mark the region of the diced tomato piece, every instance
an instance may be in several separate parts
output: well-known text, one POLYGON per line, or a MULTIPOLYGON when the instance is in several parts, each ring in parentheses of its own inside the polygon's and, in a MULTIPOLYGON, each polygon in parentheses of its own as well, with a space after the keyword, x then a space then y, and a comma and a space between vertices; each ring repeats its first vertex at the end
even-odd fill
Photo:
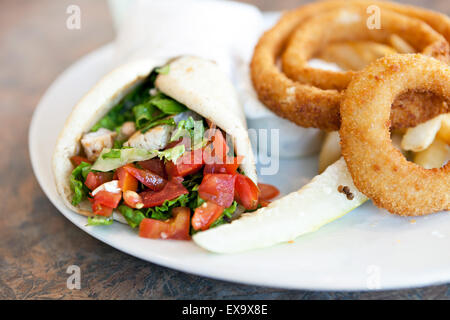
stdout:
POLYGON ((134 166, 130 164, 127 165, 123 167, 126 171, 127 171, 143 184, 152 190, 156 191, 160 190, 166 185, 167 181, 168 180, 166 180, 160 176, 148 170, 143 169, 139 169, 134 166))
POLYGON ((210 201, 205 201, 200 207, 196 208, 194 214, 192 218, 192 225, 195 230, 205 230, 209 228, 211 224, 219 218, 224 211, 224 207, 218 205, 210 201))
POLYGON ((163 204, 167 200, 172 200, 184 194, 188 194, 189 192, 183 185, 175 180, 170 180, 161 191, 145 191, 140 193, 140 195, 144 204, 144 208, 155 207, 163 204))
POLYGON ((70 157, 72 158, 70 159, 72 163, 75 167, 79 166, 82 162, 87 162, 85 163, 91 164, 91 160, 90 162, 87 158, 80 156, 72 156, 74 157, 70 157))
POLYGON ((102 205, 100 203, 94 202, 92 205, 92 210, 95 215, 99 215, 108 217, 111 216, 112 212, 113 212, 113 208, 102 205))
POLYGON ((90 190, 94 190, 99 186, 107 182, 111 181, 113 176, 111 173, 105 172, 91 172, 93 171, 89 172, 86 178, 85 184, 90 190))
POLYGON ((274 186, 269 184, 259 183, 258 182, 258 187, 260 191, 260 197, 259 195, 260 202, 263 201, 267 201, 272 199, 276 197, 280 194, 279 190, 274 186))
POLYGON ((193 151, 184 153, 181 157, 177 159, 176 164, 172 161, 166 161, 165 168, 167 173, 169 177, 175 177, 179 176, 183 177, 197 172, 202 168, 204 164, 203 157, 203 153, 202 149, 198 149, 193 151))
POLYGON ((229 149, 225 139, 221 131, 222 130, 217 129, 213 137, 212 136, 212 141, 214 152, 215 157, 220 158, 224 160, 226 159, 229 149))
POLYGON ((173 218, 165 221, 162 221, 154 219, 149 219, 147 218, 142 220, 139 229, 139 236, 146 238, 155 239, 163 239, 186 240, 190 240, 189 230, 190 228, 190 209, 186 207, 180 207, 172 209, 173 218))
POLYGON ((234 199, 235 175, 227 174, 209 174, 205 175, 198 189, 199 195, 204 200, 213 202, 218 205, 226 208, 230 206, 234 199))
POLYGON ((232 157, 228 158, 227 159, 225 163, 221 163, 221 160, 217 161, 217 163, 208 164, 205 164, 204 170, 204 174, 221 173, 235 174, 237 170, 237 169, 242 161, 243 157, 239 157, 231 158, 232 157))
POLYGON ((123 167, 121 167, 116 170, 118 181, 119 179, 119 186, 122 190, 124 192, 128 191, 132 191, 136 192, 138 188, 139 182, 132 174, 123 167))
POLYGON ((235 182, 235 197, 237 202, 242 205, 248 210, 253 210, 257 208, 259 196, 259 189, 251 179, 241 174, 237 174, 235 182))
POLYGON ((265 200, 259 200, 259 205, 262 207, 266 207, 272 202, 265 200))
POLYGON ((165 171, 165 168, 164 161, 159 159, 160 158, 153 158, 155 159, 150 159, 145 161, 141 161, 137 163, 144 169, 149 170, 154 173, 165 179, 167 179, 167 175, 165 171))
POLYGON ((111 208, 116 208, 122 198, 122 197, 121 193, 114 193, 106 191, 100 191, 95 194, 94 199, 94 204, 98 204, 111 208))
POLYGON ((137 193, 133 191, 129 190, 128 190, 123 193, 123 198, 126 205, 132 208, 139 209, 143 208, 144 204, 143 203, 142 197, 137 193))

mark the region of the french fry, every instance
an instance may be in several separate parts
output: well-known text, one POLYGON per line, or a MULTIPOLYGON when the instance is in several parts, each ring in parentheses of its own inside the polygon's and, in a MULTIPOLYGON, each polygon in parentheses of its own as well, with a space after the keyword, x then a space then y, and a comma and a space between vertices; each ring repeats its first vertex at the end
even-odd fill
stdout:
POLYGON ((401 145, 402 150, 418 152, 422 151, 428 148, 432 143, 441 127, 442 119, 442 114, 430 120, 420 124, 417 126, 412 128, 408 128, 402 140, 401 145))
POLYGON ((437 138, 438 137, 445 142, 450 145, 450 114, 446 114, 442 116, 442 118, 441 127, 437 134, 437 138))
POLYGON ((448 144, 442 140, 437 137, 433 142, 427 149, 417 153, 414 156, 414 162, 419 165, 426 169, 439 168, 443 166, 450 158, 450 149, 448 144))
POLYGON ((399 36, 395 34, 394 34, 390 36, 389 41, 390 45, 399 53, 415 53, 416 51, 413 47, 402 38, 399 36))

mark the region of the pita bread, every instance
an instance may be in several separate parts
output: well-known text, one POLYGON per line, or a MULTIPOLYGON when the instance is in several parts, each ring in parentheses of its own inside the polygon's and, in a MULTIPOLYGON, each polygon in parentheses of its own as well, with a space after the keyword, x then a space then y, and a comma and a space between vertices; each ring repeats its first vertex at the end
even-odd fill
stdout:
MULTIPOLYGON (((159 74, 156 80, 156 87, 167 95, 184 104, 190 109, 212 121, 219 127, 233 137, 237 155, 244 156, 244 161, 241 165, 242 171, 256 183, 257 179, 253 153, 247 131, 245 117, 236 93, 230 81, 222 72, 215 63, 197 57, 181 57, 171 61, 168 75, 159 74)), ((53 171, 57 190, 67 207, 76 212, 88 216, 92 216, 91 205, 89 201, 85 200, 76 207, 71 204, 73 193, 70 187, 70 175, 74 168, 70 160, 71 157, 78 154, 80 150, 80 140, 83 134, 87 132, 115 105, 128 93, 143 81, 155 67, 162 65, 161 61, 146 59, 133 62, 116 69, 107 75, 93 88, 87 93, 75 107, 69 117, 58 139, 53 156, 53 171)), ((115 212, 114 219, 126 223, 122 216, 115 212)))

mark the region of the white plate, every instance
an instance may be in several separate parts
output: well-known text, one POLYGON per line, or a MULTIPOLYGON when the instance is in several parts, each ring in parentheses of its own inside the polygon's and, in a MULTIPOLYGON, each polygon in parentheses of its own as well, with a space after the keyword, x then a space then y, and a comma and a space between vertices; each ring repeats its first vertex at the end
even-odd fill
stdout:
MULTIPOLYGON (((387 289, 430 285, 450 281, 450 215, 446 212, 416 219, 398 217, 379 210, 369 203, 314 233, 301 237, 291 244, 284 244, 265 249, 235 255, 220 255, 206 252, 191 242, 141 239, 129 226, 116 223, 109 227, 86 227, 86 218, 71 211, 64 206, 56 191, 51 170, 51 158, 57 136, 73 106, 106 71, 112 55, 112 46, 108 45, 88 55, 66 70, 51 86, 43 97, 35 111, 29 133, 30 155, 35 174, 44 192, 61 213, 85 232, 117 249, 141 259, 179 270, 208 277, 250 284, 297 289, 332 290, 364 290, 374 288, 387 289)), ((315 157, 281 162, 279 175, 262 179, 279 187, 283 193, 295 190, 314 176, 317 170, 315 157)))

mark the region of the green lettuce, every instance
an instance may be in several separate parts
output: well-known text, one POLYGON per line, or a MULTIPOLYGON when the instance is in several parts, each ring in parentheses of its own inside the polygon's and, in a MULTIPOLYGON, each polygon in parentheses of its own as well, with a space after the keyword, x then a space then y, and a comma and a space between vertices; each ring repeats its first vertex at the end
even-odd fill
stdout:
POLYGON ((93 217, 88 217, 88 221, 87 226, 94 226, 107 225, 111 225, 113 222, 113 218, 111 217, 95 216, 93 217))
POLYGON ((135 228, 139 226, 141 222, 146 216, 139 210, 135 210, 125 205, 120 205, 118 208, 119 212, 123 215, 128 224, 133 228, 135 228))
POLYGON ((179 121, 176 129, 172 134, 170 142, 177 141, 181 138, 190 138, 191 140, 192 150, 195 150, 204 146, 207 141, 204 138, 205 128, 203 120, 199 120, 195 121, 192 117, 187 118, 189 119, 179 121))
POLYGON ((225 223, 229 223, 233 214, 236 210, 237 206, 237 202, 235 200, 232 205, 224 210, 222 214, 216 221, 211 224, 210 228, 213 228, 225 223))
POLYGON ((70 176, 70 185, 71 189, 74 193, 72 200, 72 205, 76 206, 82 201, 84 200, 90 191, 85 185, 84 182, 88 174, 91 170, 91 165, 85 162, 83 162, 73 170, 70 176))

